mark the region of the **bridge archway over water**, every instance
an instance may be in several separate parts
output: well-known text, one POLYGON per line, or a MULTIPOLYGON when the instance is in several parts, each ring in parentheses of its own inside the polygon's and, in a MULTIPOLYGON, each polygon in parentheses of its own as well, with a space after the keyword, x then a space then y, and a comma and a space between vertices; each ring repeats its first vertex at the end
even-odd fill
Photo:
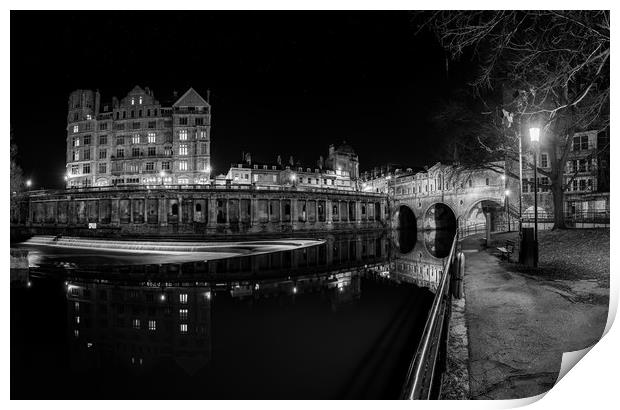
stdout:
POLYGON ((417 238, 417 220, 415 214, 412 209, 402 204, 398 209, 397 216, 398 235, 397 244, 401 253, 406 254, 412 251, 415 246, 417 238))
POLYGON ((438 202, 429 206, 424 214, 424 228, 433 230, 436 229, 455 231, 457 222, 456 214, 451 207, 444 203, 438 202))

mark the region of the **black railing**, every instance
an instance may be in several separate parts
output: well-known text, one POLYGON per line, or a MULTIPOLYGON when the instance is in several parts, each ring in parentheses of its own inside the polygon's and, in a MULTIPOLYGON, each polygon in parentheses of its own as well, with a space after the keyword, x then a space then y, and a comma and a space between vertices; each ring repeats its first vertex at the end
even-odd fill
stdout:
POLYGON ((457 232, 454 237, 448 257, 444 260, 443 273, 435 295, 423 333, 408 371, 406 379, 401 392, 401 398, 410 400, 419 399, 432 399, 438 397, 440 388, 436 388, 441 382, 440 370, 445 357, 440 358, 440 351, 445 351, 451 304, 450 283, 457 242, 459 237, 457 232))

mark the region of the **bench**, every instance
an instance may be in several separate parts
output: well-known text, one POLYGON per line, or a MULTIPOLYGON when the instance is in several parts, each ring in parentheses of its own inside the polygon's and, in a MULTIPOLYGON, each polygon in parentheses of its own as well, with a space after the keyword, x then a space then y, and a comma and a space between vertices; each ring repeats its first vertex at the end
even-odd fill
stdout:
POLYGON ((515 252, 514 251, 515 245, 515 241, 511 240, 507 240, 504 247, 500 247, 496 248, 500 251, 501 254, 501 258, 506 257, 507 260, 510 261, 510 255, 515 252))

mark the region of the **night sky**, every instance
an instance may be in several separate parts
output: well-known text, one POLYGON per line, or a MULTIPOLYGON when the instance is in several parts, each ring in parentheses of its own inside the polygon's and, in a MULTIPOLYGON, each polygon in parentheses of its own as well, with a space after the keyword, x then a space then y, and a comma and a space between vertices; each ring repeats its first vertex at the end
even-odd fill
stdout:
POLYGON ((429 165, 448 156, 434 131, 431 118, 451 89, 465 84, 468 62, 450 63, 450 76, 446 72, 446 57, 432 34, 427 31, 416 34, 418 16, 408 12, 88 12, 57 12, 11 12, 11 123, 19 152, 18 161, 36 188, 62 187, 64 174, 67 103, 69 93, 77 88, 100 89, 103 103, 110 101, 112 96, 123 97, 136 85, 150 87, 161 104, 170 101, 175 90, 182 94, 190 85, 206 98, 207 89, 211 89, 212 121, 212 164, 217 174, 226 172, 230 164, 240 160, 242 151, 251 152, 255 162, 275 163, 278 153, 286 161, 290 154, 312 168, 320 155, 326 156, 329 143, 349 142, 359 154, 361 171, 390 162, 414 167, 429 165))

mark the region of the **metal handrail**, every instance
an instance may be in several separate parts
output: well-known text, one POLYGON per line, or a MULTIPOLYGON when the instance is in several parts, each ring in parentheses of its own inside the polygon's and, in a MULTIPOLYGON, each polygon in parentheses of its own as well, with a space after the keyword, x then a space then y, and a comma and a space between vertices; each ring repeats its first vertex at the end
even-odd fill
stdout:
MULTIPOLYGON (((425 325, 421 340, 409 368, 404 386, 401 394, 401 398, 410 400, 417 399, 429 399, 431 388, 427 388, 427 394, 423 395, 425 367, 428 367, 432 345, 432 337, 436 332, 438 324, 442 326, 443 322, 439 320, 439 312, 446 292, 448 280, 451 275, 450 270, 450 266, 453 261, 458 240, 458 230, 452 244, 448 258, 444 261, 444 268, 443 275, 432 304, 428 318, 425 325)), ((434 376, 434 371, 436 363, 436 354, 431 363, 431 373, 430 382, 432 383, 434 376)))

